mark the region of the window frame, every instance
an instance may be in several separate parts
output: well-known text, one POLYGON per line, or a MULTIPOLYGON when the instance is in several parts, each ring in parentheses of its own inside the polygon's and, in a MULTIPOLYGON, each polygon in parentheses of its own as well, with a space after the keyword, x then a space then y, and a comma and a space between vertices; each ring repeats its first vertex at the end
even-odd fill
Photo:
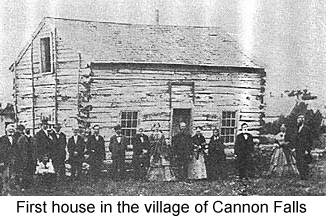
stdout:
POLYGON ((41 37, 39 41, 40 43, 39 48, 40 46, 40 56, 39 54, 40 62, 40 72, 45 73, 49 73, 53 71, 52 60, 52 40, 50 36, 43 36, 45 37, 41 37), (43 51, 43 50, 42 46, 44 42, 42 41, 46 39, 50 40, 49 41, 49 59, 49 70, 47 70, 47 63, 45 57, 43 56, 46 50, 43 51), (44 64, 43 62, 44 59, 44 64))
POLYGON ((238 118, 238 111, 234 110, 223 110, 222 112, 221 119, 220 132, 220 136, 221 136, 223 140, 225 145, 234 145, 236 138, 237 134, 238 118), (232 134, 228 133, 222 134, 222 129, 234 129, 234 133, 232 134), (229 113, 227 112, 231 113, 231 114, 230 118, 226 117, 227 118, 223 118, 223 113, 229 113), (226 137, 231 137, 233 134, 233 142, 228 141, 227 143, 226 137), (227 120, 224 122, 230 121, 230 126, 224 125, 223 124, 223 120, 227 120), (233 127, 232 122, 234 119, 234 125, 233 127), (232 117, 232 113, 234 113, 234 117, 232 117))
POLYGON ((138 110, 121 110, 119 114, 119 121, 123 135, 127 138, 129 142, 128 145, 131 145, 132 143, 132 139, 134 135, 133 136, 131 132, 131 135, 129 136, 128 137, 125 133, 124 135, 124 130, 135 130, 135 134, 136 134, 140 123, 140 111, 138 110), (124 120, 128 121, 128 119, 123 119, 122 116, 123 113, 127 113, 129 112, 133 113, 135 112, 137 113, 137 117, 138 118, 134 119, 132 117, 131 122, 135 120, 136 120, 136 127, 133 127, 131 123, 131 127, 125 127, 122 125, 122 121, 124 120))

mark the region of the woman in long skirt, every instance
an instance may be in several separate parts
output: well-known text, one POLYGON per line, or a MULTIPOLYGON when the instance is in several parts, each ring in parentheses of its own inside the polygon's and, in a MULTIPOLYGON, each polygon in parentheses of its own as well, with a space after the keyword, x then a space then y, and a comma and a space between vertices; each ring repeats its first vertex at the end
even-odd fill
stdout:
POLYGON ((192 137, 193 149, 193 154, 188 166, 188 179, 195 180, 202 179, 206 179, 207 177, 205 162, 205 156, 206 142, 205 138, 201 133, 201 129, 200 127, 196 127, 196 134, 192 137))
POLYGON ((150 149, 150 165, 146 176, 148 181, 172 181, 176 180, 175 176, 172 170, 170 163, 170 149, 166 143, 166 142, 165 138, 163 134, 160 130, 160 125, 161 124, 157 123, 153 125, 153 133, 150 135, 149 140, 151 148, 150 149))
POLYGON ((289 144, 288 138, 286 132, 286 128, 285 124, 282 124, 280 128, 280 133, 277 134, 275 138, 276 139, 275 148, 273 151, 271 159, 271 163, 270 168, 267 174, 270 175, 280 176, 295 175, 299 175, 299 173, 296 165, 296 161, 293 155, 289 146, 290 142, 289 144))
POLYGON ((214 129, 208 145, 208 155, 206 164, 207 164, 207 175, 209 180, 215 180, 220 178, 222 179, 226 177, 225 167, 226 165, 226 155, 224 151, 225 147, 225 146, 222 139, 219 135, 219 131, 218 129, 214 129))

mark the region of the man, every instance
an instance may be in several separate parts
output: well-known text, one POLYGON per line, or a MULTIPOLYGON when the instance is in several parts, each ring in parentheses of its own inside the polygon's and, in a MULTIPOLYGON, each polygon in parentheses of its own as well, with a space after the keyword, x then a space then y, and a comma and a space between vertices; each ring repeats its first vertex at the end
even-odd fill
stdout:
POLYGON ((176 157, 176 160, 178 168, 179 179, 181 180, 185 180, 189 177, 188 176, 187 174, 189 161, 191 160, 192 150, 192 141, 190 133, 187 132, 186 123, 182 122, 179 124, 180 130, 180 132, 174 136, 173 141, 173 145, 176 157))
POLYGON ((34 158, 34 149, 32 143, 32 138, 30 134, 30 129, 26 128, 23 135, 19 137, 17 144, 18 148, 18 152, 16 153, 19 153, 20 162, 21 168, 20 166, 21 180, 21 186, 22 190, 26 189, 31 188, 33 181, 33 176, 35 172, 35 170, 36 164, 35 166, 36 161, 34 158))
POLYGON ((144 131, 142 127, 140 127, 137 134, 133 137, 132 141, 133 149, 133 160, 132 158, 133 170, 134 178, 136 179, 140 179, 145 177, 146 173, 146 168, 149 167, 149 157, 148 152, 150 148, 149 139, 149 138, 145 133, 144 135, 144 131))
POLYGON ((66 174, 65 162, 66 158, 66 144, 67 146, 66 135, 62 132, 61 131, 61 125, 58 123, 54 125, 52 133, 50 134, 53 142, 54 149, 53 162, 53 166, 57 176, 57 179, 60 180, 64 179, 66 174))
POLYGON ((73 136, 70 138, 69 138, 67 146, 69 154, 69 162, 71 166, 71 178, 75 179, 79 179, 81 174, 82 168, 82 164, 83 156, 85 148, 85 143, 83 139, 79 134, 79 128, 75 127, 74 129, 73 127, 73 136))
POLYGON ((113 175, 116 179, 120 179, 124 178, 125 170, 125 152, 127 148, 128 142, 127 138, 123 135, 122 134, 121 126, 117 124, 114 128, 116 134, 111 137, 110 140, 109 149, 112 154, 112 169, 113 175))
POLYGON ((11 187, 11 185, 14 181, 15 175, 14 166, 15 158, 14 141, 13 137, 15 130, 14 126, 13 124, 9 124, 6 128, 6 135, 0 137, 0 187, 1 195, 10 195, 11 187))
POLYGON ((50 159, 53 159, 54 151, 53 142, 49 136, 48 129, 49 126, 48 123, 47 119, 43 119, 41 122, 41 129, 35 134, 34 139, 34 146, 36 150, 36 157, 38 161, 42 161, 45 156, 46 156, 50 159))
POLYGON ((89 136, 89 141, 88 139, 86 147, 87 149, 86 154, 89 155, 90 163, 90 172, 92 177, 97 178, 100 174, 101 169, 104 159, 105 161, 105 143, 104 139, 100 134, 100 126, 98 125, 94 125, 93 130, 94 134, 89 136))
POLYGON ((294 145, 296 154, 296 157, 298 170, 300 174, 301 180, 307 180, 309 177, 309 162, 310 164, 312 158, 311 155, 312 140, 311 133, 310 129, 305 125, 305 116, 301 113, 297 118, 297 126, 298 128, 295 135, 294 145))
POLYGON ((235 143, 234 152, 236 160, 236 166, 238 173, 240 179, 248 179, 248 177, 252 176, 252 161, 254 149, 254 144, 252 135, 248 132, 248 125, 244 122, 241 126, 241 133, 237 135, 235 143))
POLYGON ((13 136, 13 146, 15 153, 15 162, 14 166, 15 176, 15 183, 17 188, 21 188, 22 184, 21 185, 23 175, 23 171, 25 167, 23 160, 23 159, 26 160, 27 156, 27 154, 21 149, 23 148, 18 146, 18 142, 21 136, 24 136, 24 132, 25 128, 23 125, 19 124, 16 126, 16 130, 13 136))

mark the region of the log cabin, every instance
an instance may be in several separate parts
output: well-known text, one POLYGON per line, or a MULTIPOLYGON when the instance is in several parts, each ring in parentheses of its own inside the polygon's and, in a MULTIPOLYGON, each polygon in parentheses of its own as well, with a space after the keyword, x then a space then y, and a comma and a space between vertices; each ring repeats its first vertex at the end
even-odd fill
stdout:
POLYGON ((226 144, 232 147, 238 130, 243 122, 248 123, 251 132, 255 137, 259 137, 259 131, 264 115, 264 104, 263 100, 266 72, 241 50, 237 42, 223 29, 216 27, 133 24, 91 21, 46 17, 41 22, 10 68, 14 76, 14 104, 17 122, 23 123, 37 129, 41 118, 46 117, 63 125, 63 132, 71 136, 71 127, 76 125, 91 126, 98 124, 102 127, 101 132, 107 144, 115 125, 121 124, 124 133, 130 140, 140 125, 150 134, 152 124, 159 121, 163 132, 169 142, 178 129, 178 122, 186 122, 191 133, 196 126, 202 126, 204 137, 209 138, 214 128, 218 128, 226 144))

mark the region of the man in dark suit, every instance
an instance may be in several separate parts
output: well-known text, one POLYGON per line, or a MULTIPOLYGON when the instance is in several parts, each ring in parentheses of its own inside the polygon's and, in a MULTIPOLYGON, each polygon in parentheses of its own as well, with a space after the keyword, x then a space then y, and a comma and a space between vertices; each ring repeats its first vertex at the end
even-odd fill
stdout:
POLYGON ((16 130, 14 134, 13 135, 13 146, 15 154, 14 168, 15 174, 15 183, 17 188, 21 188, 22 176, 25 165, 24 167, 23 159, 25 154, 22 151, 20 147, 19 149, 18 142, 21 136, 24 136, 24 132, 25 128, 24 125, 19 124, 16 126, 16 130))
POLYGON ((33 181, 33 176, 35 172, 36 162, 33 145, 32 142, 32 138, 30 134, 30 129, 26 128, 23 135, 19 137, 17 144, 18 151, 20 159, 20 163, 21 167, 20 166, 21 172, 21 186, 22 190, 24 190, 28 188, 31 188, 33 181))
POLYGON ((118 125, 114 127, 116 134, 114 135, 110 138, 109 149, 112 154, 112 169, 113 175, 116 179, 120 179, 124 178, 125 170, 125 152, 127 148, 128 142, 127 138, 123 135, 122 134, 121 126, 119 125, 118 125))
POLYGON ((53 162, 53 166, 57 176, 57 179, 60 180, 64 179, 66 174, 65 159, 66 161, 66 144, 67 146, 66 135, 62 132, 61 131, 61 125, 58 123, 54 125, 53 130, 50 134, 53 142, 54 149, 53 162))
POLYGON ((82 164, 83 156, 85 148, 85 144, 84 140, 79 134, 79 127, 78 129, 77 127, 73 129, 73 136, 70 138, 69 138, 67 146, 69 154, 69 162, 71 166, 71 178, 76 179, 74 178, 80 179, 82 168, 82 164))
POLYGON ((191 160, 191 156, 193 148, 192 143, 192 139, 190 133, 187 132, 186 123, 182 122, 179 124, 180 128, 180 132, 174 136, 173 141, 173 146, 175 154, 177 164, 178 168, 178 172, 179 180, 186 180, 188 177, 188 172, 187 174, 189 161, 191 160))
POLYGON ((101 168, 106 155, 105 154, 105 143, 104 139, 100 134, 100 126, 98 125, 94 125, 93 129, 94 133, 93 135, 90 135, 87 141, 86 146, 86 150, 87 148, 86 154, 89 155, 90 173, 94 178, 98 178, 100 174, 101 168))
POLYGON ((133 150, 133 157, 132 161, 133 167, 133 174, 135 179, 141 179, 145 177, 147 167, 149 167, 149 157, 148 152, 150 148, 149 139, 149 137, 143 132, 143 128, 138 128, 138 133, 134 136, 132 140, 133 150))
POLYGON ((309 162, 310 164, 312 158, 311 155, 312 139, 311 135, 311 131, 305 124, 305 116, 302 114, 300 114, 297 119, 297 126, 298 128, 295 135, 294 145, 296 154, 297 165, 300 176, 302 180, 307 180, 309 177, 309 162))
POLYGON ((34 139, 34 146, 36 150, 36 159, 37 157, 38 161, 42 161, 45 156, 49 157, 48 158, 53 160, 54 150, 53 142, 50 137, 48 130, 49 124, 48 126, 48 121, 45 119, 44 118, 41 122, 41 129, 35 134, 34 139))
POLYGON ((15 128, 13 124, 9 124, 6 128, 6 135, 0 137, 0 187, 1 195, 10 195, 11 187, 11 185, 14 181, 15 173, 14 168, 15 156, 14 141, 13 137, 15 130, 15 128))
POLYGON ((248 179, 249 176, 252 176, 252 163, 254 148, 254 144, 252 135, 248 132, 248 125, 244 122, 241 126, 241 133, 237 135, 235 143, 234 152, 236 160, 236 166, 238 173, 240 179, 248 179))

